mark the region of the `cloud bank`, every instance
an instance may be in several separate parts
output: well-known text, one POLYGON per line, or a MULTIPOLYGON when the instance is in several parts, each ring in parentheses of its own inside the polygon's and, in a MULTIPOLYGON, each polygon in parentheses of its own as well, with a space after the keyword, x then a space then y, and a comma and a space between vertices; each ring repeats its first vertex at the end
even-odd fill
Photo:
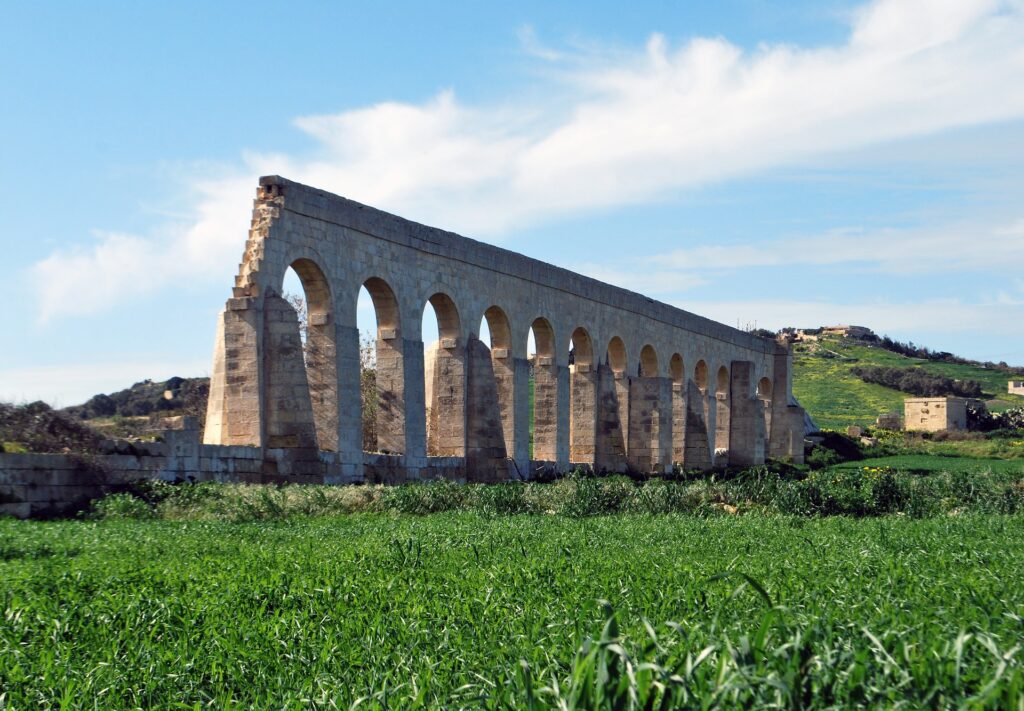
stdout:
MULTIPOLYGON (((178 278, 225 278, 239 257, 256 175, 274 172, 422 221, 478 236, 504 240, 514 229, 563 215, 662 200, 678 191, 882 142, 1024 116, 1024 92, 1007 89, 1024 86, 1024 2, 1020 0, 876 0, 853 13, 848 39, 840 45, 812 48, 772 45, 747 52, 721 38, 696 38, 678 46, 655 34, 641 51, 546 52, 532 37, 525 51, 546 62, 549 102, 510 100, 499 106, 466 106, 449 90, 422 104, 390 102, 329 115, 302 117, 294 125, 314 140, 314 150, 301 156, 254 152, 242 157, 232 177, 196 186, 196 217, 190 225, 164 227, 162 235, 96 235, 92 246, 57 252, 32 267, 42 320, 100 311, 128 295, 156 289, 178 278)), ((694 254, 675 255, 676 268, 685 268, 694 254)))

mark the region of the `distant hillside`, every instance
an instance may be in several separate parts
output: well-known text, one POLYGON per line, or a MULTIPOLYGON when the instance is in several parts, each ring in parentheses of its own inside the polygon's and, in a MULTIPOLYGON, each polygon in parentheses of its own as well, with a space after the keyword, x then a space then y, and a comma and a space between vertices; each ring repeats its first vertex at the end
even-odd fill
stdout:
MULTIPOLYGON (((918 368, 930 374, 953 379, 977 381, 981 386, 981 398, 987 402, 990 410, 998 412, 1010 407, 1024 406, 1024 397, 1006 394, 1007 381, 1014 377, 1014 369, 1004 364, 978 363, 940 352, 872 336, 867 339, 824 334, 818 329, 812 332, 818 340, 793 343, 794 365, 793 389, 795 395, 821 428, 844 428, 851 424, 871 425, 879 413, 902 412, 904 398, 909 394, 881 385, 865 382, 852 371, 856 368, 918 368), (907 353, 927 356, 913 357, 907 353)), ((175 378, 160 382, 143 381, 117 393, 96 395, 84 404, 66 408, 64 412, 84 420, 94 420, 94 426, 102 426, 103 420, 185 414, 204 416, 209 384, 208 378, 175 378)), ((764 332, 770 338, 774 333, 764 332)))
POLYGON ((126 389, 110 394, 97 394, 83 404, 64 408, 63 412, 83 420, 117 417, 146 417, 156 413, 168 416, 183 414, 199 414, 204 412, 209 389, 209 379, 173 377, 165 381, 156 382, 149 380, 139 382, 126 389))
POLYGON ((1002 411, 1009 407, 1024 406, 1024 397, 1007 394, 1007 381, 1013 377, 1013 370, 1004 364, 982 364, 942 354, 949 359, 935 360, 936 354, 923 348, 919 352, 932 354, 931 358, 911 357, 889 349, 889 342, 860 340, 846 337, 821 335, 816 342, 800 342, 793 344, 794 366, 793 393, 821 428, 843 428, 852 424, 866 425, 872 423, 879 413, 903 411, 903 400, 911 395, 891 388, 865 382, 851 371, 855 368, 918 368, 930 374, 953 379, 977 381, 981 386, 983 398, 991 411, 1002 411))

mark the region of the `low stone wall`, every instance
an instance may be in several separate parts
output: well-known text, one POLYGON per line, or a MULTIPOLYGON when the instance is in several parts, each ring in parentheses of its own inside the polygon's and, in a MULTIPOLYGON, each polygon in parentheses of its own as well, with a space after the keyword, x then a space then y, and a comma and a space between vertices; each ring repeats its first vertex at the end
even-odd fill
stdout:
MULTIPOLYGON (((93 455, 0 453, 0 514, 23 518, 43 518, 69 515, 88 507, 89 502, 143 480, 280 484, 287 483, 316 484, 396 484, 443 479, 464 483, 468 481, 466 459, 461 457, 428 457, 421 467, 409 467, 404 456, 364 452, 361 479, 349 475, 336 453, 292 448, 261 450, 257 447, 201 445, 199 430, 172 430, 164 433, 164 441, 149 443, 118 441, 108 443, 109 454, 93 455)), ((555 462, 533 461, 529 471, 519 472, 509 459, 509 479, 535 478, 541 473, 550 474, 555 462)))

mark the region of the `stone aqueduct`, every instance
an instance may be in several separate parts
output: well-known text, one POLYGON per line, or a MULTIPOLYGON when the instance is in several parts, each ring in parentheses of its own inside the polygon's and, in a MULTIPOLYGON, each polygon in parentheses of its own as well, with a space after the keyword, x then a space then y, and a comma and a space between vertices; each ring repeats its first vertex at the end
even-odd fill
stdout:
POLYGON ((666 471, 675 464, 688 468, 760 464, 766 457, 803 459, 803 412, 791 397, 790 355, 784 346, 543 262, 401 218, 273 175, 260 180, 249 235, 233 292, 219 318, 204 443, 260 447, 265 473, 308 475, 330 482, 419 480, 441 476, 480 482, 529 477, 541 465, 565 470, 579 463, 606 470, 666 471), (370 293, 377 319, 378 452, 363 452, 357 298, 362 286, 370 293), (282 282, 289 266, 301 277, 308 306, 307 346, 321 357, 305 358, 296 310, 282 297, 282 282), (438 316, 439 342, 425 352, 421 331, 421 315, 429 302, 438 316), (480 341, 480 324, 486 320, 491 346, 480 341), (533 329, 536 355, 527 354, 528 333, 533 329))

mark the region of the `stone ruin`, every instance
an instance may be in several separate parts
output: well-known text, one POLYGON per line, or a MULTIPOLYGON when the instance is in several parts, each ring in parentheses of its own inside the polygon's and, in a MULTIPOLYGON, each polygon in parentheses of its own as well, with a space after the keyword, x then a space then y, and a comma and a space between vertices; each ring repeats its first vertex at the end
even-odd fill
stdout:
POLYGON ((676 466, 691 469, 762 464, 766 457, 802 462, 806 415, 791 396, 791 358, 785 346, 522 255, 432 228, 276 176, 260 179, 248 240, 233 292, 219 318, 205 432, 189 417, 156 442, 112 442, 108 452, 94 455, 0 453, 0 515, 23 517, 62 515, 87 507, 90 500, 145 479, 263 483, 396 483, 440 478, 487 482, 531 478, 539 471, 566 471, 578 465, 595 470, 664 473, 676 466), (377 452, 363 451, 360 344, 356 318, 358 293, 365 285, 376 313, 377 452), (306 297, 305 344, 297 311, 281 294, 288 267, 300 276, 306 297), (425 352, 421 331, 423 310, 429 302, 438 317, 439 341, 425 352), (481 342, 479 330, 485 320, 491 344, 481 342), (527 354, 531 328, 537 354, 527 354))
POLYGON ((402 482, 444 477, 467 481, 523 480, 541 468, 565 471, 579 464, 596 470, 664 473, 676 466, 691 469, 762 464, 766 457, 803 461, 804 413, 791 396, 791 357, 783 345, 525 256, 392 215, 273 175, 260 179, 250 230, 232 294, 218 320, 204 445, 257 448, 264 475, 293 474, 333 483, 372 481, 402 482), (377 452, 363 452, 357 300, 361 286, 369 292, 376 315, 377 452), (297 312, 282 295, 282 283, 290 266, 301 278, 308 308, 305 346, 297 312), (438 315, 439 341, 425 352, 420 322, 428 302, 438 315), (480 322, 486 321, 491 345, 480 340, 480 322), (526 351, 531 328, 537 352, 531 359, 526 351))

